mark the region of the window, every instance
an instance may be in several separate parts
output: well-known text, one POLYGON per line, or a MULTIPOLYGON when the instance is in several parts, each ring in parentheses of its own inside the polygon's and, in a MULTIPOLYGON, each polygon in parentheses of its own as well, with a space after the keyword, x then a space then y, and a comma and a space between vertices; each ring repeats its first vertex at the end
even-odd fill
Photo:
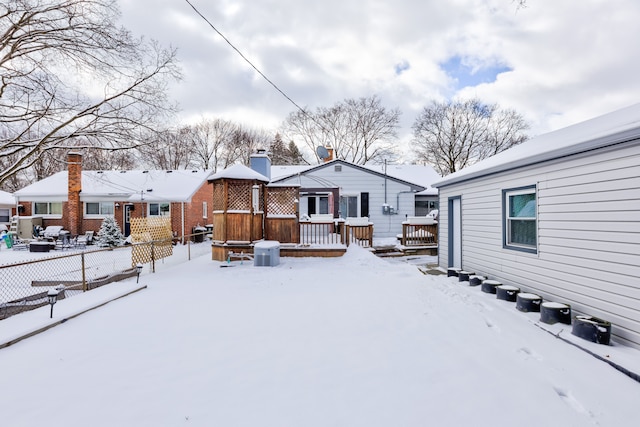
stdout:
POLYGON ((354 217, 358 217, 358 196, 340 196, 340 213, 342 218, 354 217))
POLYGON ((0 222, 9 222, 10 218, 10 209, 0 208, 0 222))
POLYGON ((360 195, 361 206, 360 207, 360 216, 363 217, 369 217, 369 193, 367 192, 362 192, 360 195))
POLYGON ((85 202, 85 215, 90 216, 103 216, 114 215, 114 202, 85 202))
POLYGON ((207 202, 205 201, 206 202, 202 202, 202 216, 203 218, 207 218, 207 202))
POLYGON ((423 196, 416 196, 415 203, 415 216, 425 216, 435 209, 438 209, 438 201, 434 199, 428 199, 423 196))
POLYGON ((309 196, 307 199, 307 215, 316 214, 329 214, 329 196, 309 196))
POLYGON ((503 191, 504 219, 504 247, 527 252, 537 253, 537 225, 536 190, 535 186, 531 186, 503 191))
POLYGON ((170 214, 170 204, 168 203, 149 203, 149 216, 169 216, 170 214))
POLYGON ((62 215, 62 202, 34 202, 34 215, 62 215))

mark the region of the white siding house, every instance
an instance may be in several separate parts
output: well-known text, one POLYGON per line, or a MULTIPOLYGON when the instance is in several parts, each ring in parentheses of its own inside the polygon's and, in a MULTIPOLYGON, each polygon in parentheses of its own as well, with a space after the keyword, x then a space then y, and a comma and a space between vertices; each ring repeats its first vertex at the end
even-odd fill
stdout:
POLYGON ((595 119, 535 138, 442 179, 433 185, 439 189, 440 211, 439 263, 441 267, 460 267, 541 295, 546 300, 570 303, 574 314, 585 314, 611 321, 613 338, 640 348, 640 104, 595 119))
POLYGON ((374 238, 394 237, 402 231, 402 221, 416 214, 416 199, 418 194, 426 200, 430 197, 436 204, 437 192, 428 185, 439 177, 431 167, 414 165, 390 166, 385 171, 384 166, 360 166, 341 160, 332 160, 314 167, 286 166, 271 166, 271 182, 279 184, 295 184, 300 186, 301 197, 299 203, 300 216, 315 214, 329 214, 336 218, 359 217, 367 217, 374 225, 374 238))

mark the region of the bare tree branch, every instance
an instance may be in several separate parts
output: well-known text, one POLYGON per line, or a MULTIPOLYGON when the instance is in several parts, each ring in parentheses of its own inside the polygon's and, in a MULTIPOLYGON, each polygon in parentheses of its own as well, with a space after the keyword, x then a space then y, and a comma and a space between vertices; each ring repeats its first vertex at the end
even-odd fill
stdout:
POLYGON ((492 155, 525 141, 528 137, 523 133, 529 126, 521 115, 512 110, 501 110, 497 104, 487 105, 476 99, 465 101, 433 102, 422 110, 413 125, 413 141, 417 161, 429 163, 443 176, 454 172, 492 155))
POLYGON ((13 161, 4 163, 0 175, 0 183, 36 164, 48 151, 86 148, 120 151, 148 143, 144 138, 162 127, 163 120, 176 110, 166 98, 167 85, 180 77, 175 50, 165 50, 155 43, 133 38, 127 30, 116 26, 119 13, 115 0, 13 0, 0 5, 0 125, 0 155, 13 161))
POLYGON ((329 146, 333 148, 335 158, 346 160, 357 164, 363 164, 393 159, 396 155, 394 144, 397 138, 397 131, 400 113, 398 109, 388 111, 377 96, 357 99, 348 99, 336 104, 331 108, 320 107, 313 113, 308 111, 291 113, 285 123, 283 131, 288 139, 299 141, 311 151, 317 160, 316 147, 321 146, 329 146))

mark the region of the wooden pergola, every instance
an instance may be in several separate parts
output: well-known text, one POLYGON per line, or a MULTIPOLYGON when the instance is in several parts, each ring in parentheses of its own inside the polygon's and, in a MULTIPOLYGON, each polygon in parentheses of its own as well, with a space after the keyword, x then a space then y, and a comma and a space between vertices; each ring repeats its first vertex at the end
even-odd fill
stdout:
POLYGON ((207 180, 213 185, 213 206, 212 255, 214 260, 222 261, 227 259, 230 251, 236 252, 253 253, 253 243, 264 239, 275 240, 284 243, 297 243, 299 238, 297 209, 298 191, 297 186, 277 187, 267 187, 268 178, 243 165, 235 165, 213 175, 207 180))

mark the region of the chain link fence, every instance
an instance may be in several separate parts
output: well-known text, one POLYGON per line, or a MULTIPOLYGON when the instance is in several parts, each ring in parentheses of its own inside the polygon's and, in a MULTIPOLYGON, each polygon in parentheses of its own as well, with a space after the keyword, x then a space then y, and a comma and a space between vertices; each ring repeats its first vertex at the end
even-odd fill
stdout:
POLYGON ((3 258, 13 260, 9 263, 0 265, 0 320, 22 312, 32 310, 48 304, 47 293, 54 288, 58 293, 58 299, 68 298, 117 281, 137 276, 136 265, 143 264, 143 274, 153 273, 164 268, 207 255, 211 256, 211 242, 197 234, 174 239, 170 241, 153 241, 112 248, 102 248, 90 246, 80 249, 68 248, 44 254, 38 254, 27 251, 12 251, 11 256, 3 256, 8 250, 0 251, 0 263, 4 262, 3 258))

